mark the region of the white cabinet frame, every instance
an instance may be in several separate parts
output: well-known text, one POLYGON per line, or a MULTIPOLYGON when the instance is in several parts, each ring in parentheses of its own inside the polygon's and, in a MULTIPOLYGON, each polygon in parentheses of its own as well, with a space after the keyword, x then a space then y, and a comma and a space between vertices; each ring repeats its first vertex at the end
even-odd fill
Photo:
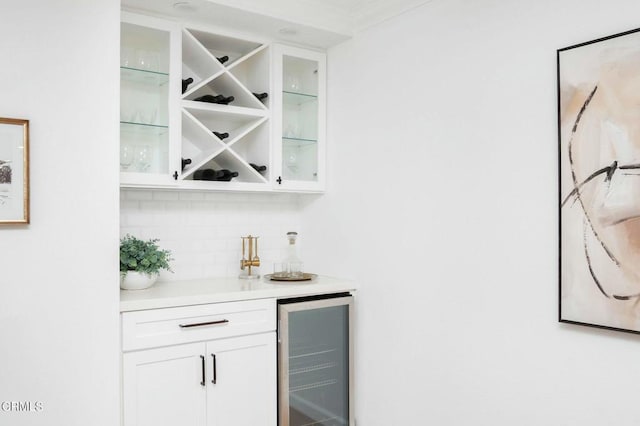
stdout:
POLYGON ((181 55, 180 26, 175 23, 161 19, 125 12, 121 13, 121 22, 166 32, 169 36, 169 55, 168 110, 168 163, 166 173, 120 172, 120 185, 127 187, 175 187, 178 183, 172 174, 176 170, 180 170, 180 153, 175 142, 180 139, 181 131, 181 123, 179 114, 180 106, 180 64, 179 59, 181 55))
POLYGON ((272 85, 274 102, 272 117, 272 125, 273 133, 272 137, 273 157, 272 165, 275 178, 273 182, 274 189, 280 191, 305 192, 321 192, 325 190, 326 172, 326 53, 278 44, 273 44, 273 81, 272 85), (317 139, 317 181, 290 180, 283 177, 283 72, 283 63, 284 55, 318 62, 318 86, 317 90, 318 106, 317 139))

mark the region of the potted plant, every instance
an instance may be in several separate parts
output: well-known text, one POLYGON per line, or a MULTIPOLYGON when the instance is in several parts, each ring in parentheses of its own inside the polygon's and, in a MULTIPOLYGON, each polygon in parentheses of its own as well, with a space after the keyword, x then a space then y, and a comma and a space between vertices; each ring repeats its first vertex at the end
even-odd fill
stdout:
POLYGON ((154 284, 159 275, 159 271, 163 269, 168 271, 172 271, 168 262, 172 260, 170 251, 160 249, 157 244, 158 239, 151 239, 145 242, 128 234, 120 240, 120 269, 121 281, 120 288, 128 290, 134 290, 147 288, 154 284))

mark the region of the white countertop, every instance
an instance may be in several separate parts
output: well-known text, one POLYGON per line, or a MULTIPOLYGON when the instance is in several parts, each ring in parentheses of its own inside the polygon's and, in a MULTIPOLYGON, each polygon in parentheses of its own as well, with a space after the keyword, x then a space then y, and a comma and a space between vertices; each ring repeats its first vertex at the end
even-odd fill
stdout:
POLYGON ((357 289, 354 281, 334 278, 323 276, 319 276, 310 281, 290 282, 277 282, 262 278, 254 280, 246 280, 235 278, 215 278, 157 283, 149 289, 141 290, 120 290, 120 312, 171 307, 267 298, 287 298, 352 291, 357 289))

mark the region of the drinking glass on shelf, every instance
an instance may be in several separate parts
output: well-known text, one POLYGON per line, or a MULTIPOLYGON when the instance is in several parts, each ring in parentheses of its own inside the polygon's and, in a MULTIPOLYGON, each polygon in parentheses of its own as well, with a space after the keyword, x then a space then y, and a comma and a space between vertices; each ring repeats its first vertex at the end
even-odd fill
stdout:
POLYGON ((134 158, 132 147, 127 144, 121 144, 120 149, 120 161, 121 171, 125 171, 129 168, 133 161, 133 156, 134 158))
POLYGON ((135 68, 142 70, 144 70, 148 69, 149 65, 148 54, 145 50, 140 49, 136 49, 135 52, 135 68))
POLYGON ((285 90, 296 93, 301 91, 301 83, 300 78, 296 75, 291 75, 291 74, 287 76, 285 83, 285 90))
POLYGON ((287 125, 284 132, 284 137, 289 138, 293 138, 295 139, 300 138, 301 128, 300 130, 300 126, 297 122, 293 122, 288 124, 287 125))
POLYGON ((137 170, 141 172, 146 172, 150 168, 151 162, 151 148, 147 145, 137 146, 136 157, 136 162, 137 170))
POLYGON ((157 72, 159 69, 159 56, 157 52, 149 51, 151 52, 147 52, 147 57, 146 68, 147 70, 157 72))
POLYGON ((120 121, 123 122, 129 122, 132 114, 132 108, 126 104, 125 103, 121 103, 120 112, 120 121))
POLYGON ((143 124, 154 124, 156 123, 157 113, 157 108, 143 108, 139 109, 139 122, 143 124))
POLYGON ((295 150, 291 149, 286 155, 285 160, 287 164, 289 167, 293 167, 297 165, 298 160, 297 156, 297 152, 295 150))
POLYGON ((128 121, 132 123, 140 123, 141 121, 141 110, 138 108, 132 108, 130 111, 130 118, 128 121))
POLYGON ((129 47, 122 47, 120 53, 121 67, 131 67, 133 64, 133 49, 129 47))
POLYGON ((131 102, 131 96, 130 92, 125 90, 121 92, 120 103, 120 122, 130 122, 134 109, 131 102))

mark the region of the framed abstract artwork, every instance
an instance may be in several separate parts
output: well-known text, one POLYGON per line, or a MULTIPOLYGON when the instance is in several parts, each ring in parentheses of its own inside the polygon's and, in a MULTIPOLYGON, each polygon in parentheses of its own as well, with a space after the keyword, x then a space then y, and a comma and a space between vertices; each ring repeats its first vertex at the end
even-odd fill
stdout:
POLYGON ((629 332, 640 333, 640 29, 636 29, 557 50, 558 123, 559 151, 559 321, 629 332))
POLYGON ((29 224, 29 121, 21 119, 0 118, 0 225, 9 224, 29 224))

